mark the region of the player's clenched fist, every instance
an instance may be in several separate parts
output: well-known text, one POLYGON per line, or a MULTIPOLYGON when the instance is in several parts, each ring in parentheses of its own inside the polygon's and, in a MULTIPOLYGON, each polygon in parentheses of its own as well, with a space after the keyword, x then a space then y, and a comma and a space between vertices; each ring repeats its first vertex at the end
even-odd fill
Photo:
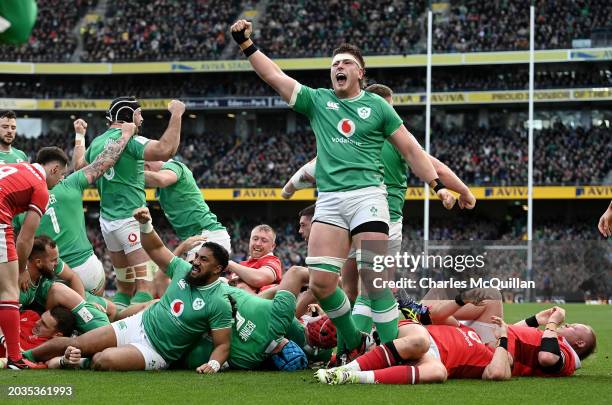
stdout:
POLYGON ((507 337, 507 331, 508 327, 506 323, 504 322, 502 318, 496 316, 492 316, 491 319, 491 323, 496 326, 494 327, 495 331, 494 331, 496 338, 505 337, 507 337))
POLYGON ((73 122, 75 132, 78 134, 85 135, 87 127, 87 122, 82 119, 78 119, 73 122))
POLYGON ((146 224, 147 222, 151 221, 151 216, 148 208, 146 207, 141 207, 133 211, 133 217, 141 224, 146 224))
POLYGON ((182 115, 185 111, 185 104, 178 100, 172 100, 168 105, 168 110, 171 114, 176 115, 182 115))
POLYGON ((437 191, 437 194, 446 209, 448 210, 452 209, 455 204, 456 200, 454 196, 450 191, 445 188, 444 188, 437 191))
POLYGON ((235 42, 239 45, 247 41, 250 37, 252 33, 252 23, 246 20, 239 20, 231 26, 231 33, 233 38, 235 42))
POLYGON ((124 122, 121 126, 122 134, 130 137, 132 136, 136 133, 137 127, 134 123, 128 122, 124 122))
POLYGON ((461 209, 473 209, 476 203, 476 199, 473 194, 469 191, 465 194, 461 194, 459 197, 458 204, 461 209))

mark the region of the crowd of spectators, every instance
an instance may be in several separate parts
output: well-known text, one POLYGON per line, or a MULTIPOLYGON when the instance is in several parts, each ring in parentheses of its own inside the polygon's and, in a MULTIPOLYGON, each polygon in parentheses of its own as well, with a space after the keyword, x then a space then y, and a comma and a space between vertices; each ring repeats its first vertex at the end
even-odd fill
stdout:
MULTIPOLYGON (((84 78, 48 76, 41 77, 13 76, 0 79, 0 97, 23 98, 51 98, 110 99, 120 95, 134 95, 140 98, 176 98, 183 99, 209 97, 227 97, 278 96, 273 90, 253 73, 239 73, 230 76, 222 74, 191 74, 140 76, 112 76, 112 78, 91 76, 84 78)), ((432 76, 432 92, 496 90, 526 90, 528 86, 528 71, 514 66, 503 69, 484 67, 466 69, 458 68, 434 69, 432 76)), ((589 64, 585 65, 561 66, 555 69, 536 68, 535 85, 536 89, 595 87, 612 87, 612 67, 608 64, 589 64)), ((385 70, 372 71, 367 83, 379 82, 390 87, 397 93, 425 92, 425 78, 422 71, 408 70, 385 70)), ((324 87, 329 85, 327 72, 291 72, 292 76, 301 83, 311 86, 324 87)))
MULTIPOLYGON (((316 155, 314 135, 308 128, 289 134, 282 132, 269 133, 261 132, 242 139, 234 135, 220 135, 216 133, 183 134, 181 145, 176 158, 186 163, 192 170, 199 185, 205 187, 282 187, 296 170, 316 155)), ((451 168, 467 184, 475 186, 521 186, 527 184, 527 131, 523 128, 489 127, 448 127, 434 126, 432 130, 431 153, 451 168)), ((556 124, 549 128, 534 131, 534 185, 600 185, 612 171, 612 147, 608 127, 575 128, 556 124)), ((73 139, 56 133, 49 133, 36 138, 19 137, 16 146, 33 157, 41 146, 57 145, 70 152, 73 139)), ((408 183, 412 186, 421 186, 422 182, 414 175, 408 175, 408 183)))
MULTIPOLYGON (((434 25, 432 46, 435 52, 464 52, 511 51, 529 49, 529 12, 530 0, 495 0, 483 2, 478 0, 453 0, 450 12, 445 18, 439 18, 434 25)), ((581 1, 567 0, 537 0, 535 6, 536 10, 535 31, 535 48, 540 49, 572 48, 572 39, 591 39, 592 29, 608 27, 611 13, 608 0, 585 0, 581 1)))
MULTIPOLYGON (((116 0, 108 4, 104 15, 93 14, 98 0, 41 0, 36 24, 29 42, 21 46, 0 46, 1 60, 44 62, 70 62, 77 47, 77 36, 81 35, 83 50, 75 56, 84 62, 111 62, 220 59, 221 55, 242 58, 234 44, 224 53, 229 43, 229 26, 243 10, 253 7, 251 3, 238 0, 186 1, 174 0, 116 0), (89 12, 91 16, 76 33, 77 24, 89 12)), ((269 0, 265 11, 255 27, 255 37, 258 45, 272 57, 306 57, 329 56, 332 49, 344 41, 358 44, 367 55, 424 53, 426 32, 425 9, 427 3, 423 1, 379 0, 356 0, 349 2, 321 0, 269 0)), ((435 52, 472 52, 528 49, 530 0, 451 0, 449 11, 437 14, 434 22, 433 47, 435 52)), ((612 11, 607 0, 537 0, 536 5, 536 49, 572 48, 573 39, 590 39, 593 30, 608 27, 612 11)))
POLYGON ((84 51, 80 59, 85 62, 115 62, 177 60, 197 60, 218 59, 228 41, 227 34, 229 25, 241 10, 240 0, 185 1, 177 0, 114 0, 103 17, 84 26, 81 31, 84 42, 84 51))
POLYGON ((27 43, 20 45, 0 45, 0 60, 5 61, 40 62, 70 62, 77 45, 77 39, 73 32, 77 23, 87 12, 97 4, 97 0, 46 0, 38 2, 38 13, 36 22, 31 35, 27 43))

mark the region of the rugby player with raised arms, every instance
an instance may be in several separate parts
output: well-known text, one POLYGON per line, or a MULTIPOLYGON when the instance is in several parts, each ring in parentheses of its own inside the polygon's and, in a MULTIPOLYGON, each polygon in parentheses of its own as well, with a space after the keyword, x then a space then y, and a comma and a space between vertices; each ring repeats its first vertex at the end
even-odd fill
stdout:
MULTIPOLYGON (((389 104, 380 97, 362 90, 365 71, 365 64, 359 48, 346 44, 334 50, 330 71, 333 89, 312 89, 299 83, 287 75, 271 60, 256 48, 251 38, 252 24, 245 20, 238 20, 231 28, 233 38, 237 42, 257 74, 267 83, 296 111, 308 117, 316 137, 317 145, 316 181, 319 193, 309 241, 307 264, 311 272, 310 288, 343 337, 350 359, 365 351, 368 340, 357 329, 351 315, 350 303, 345 294, 338 286, 338 278, 349 251, 351 240, 355 243, 358 266, 361 272, 372 272, 373 255, 385 255, 389 229, 389 212, 383 180, 384 174, 380 157, 384 141, 388 138, 406 159, 414 172, 431 186, 446 206, 452 207, 456 200, 437 177, 435 170, 427 156, 413 136, 404 127, 401 119, 389 104), (362 246, 362 241, 369 241, 367 249, 362 246)), ((397 335, 398 309, 392 293, 388 288, 371 295, 376 327, 389 336, 397 335)))

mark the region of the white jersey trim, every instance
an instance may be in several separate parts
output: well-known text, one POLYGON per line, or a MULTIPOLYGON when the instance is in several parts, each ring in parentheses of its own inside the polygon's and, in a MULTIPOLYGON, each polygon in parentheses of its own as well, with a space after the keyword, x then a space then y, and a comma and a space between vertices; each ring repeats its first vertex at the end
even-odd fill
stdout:
POLYGON ((299 82, 296 82, 296 84, 294 87, 293 92, 290 99, 288 105, 290 106, 289 107, 293 108, 296 102, 297 98, 298 95, 301 90, 302 86, 299 82))

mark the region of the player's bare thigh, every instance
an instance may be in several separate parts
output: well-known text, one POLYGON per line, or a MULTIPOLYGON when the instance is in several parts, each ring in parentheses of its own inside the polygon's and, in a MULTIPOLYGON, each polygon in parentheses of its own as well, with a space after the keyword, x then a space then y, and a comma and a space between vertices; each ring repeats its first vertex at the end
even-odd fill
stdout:
MULTIPOLYGON (((348 255, 350 241, 349 230, 320 222, 313 222, 309 239, 308 252, 308 257, 322 257, 324 256, 345 259, 348 255)), ((311 271, 309 285, 315 295, 319 297, 324 297, 332 293, 336 287, 339 275, 338 273, 323 271, 311 271)))
POLYGON ((426 354, 420 359, 416 361, 409 361, 408 364, 417 367, 419 371, 419 383, 440 383, 447 380, 447 371, 445 366, 440 360, 435 358, 430 353, 426 354))
POLYGON ((394 344, 400 356, 405 360, 418 360, 426 354, 430 347, 430 338, 429 333, 424 326, 416 323, 414 323, 401 325, 398 330, 398 338, 393 341, 394 344))
POLYGON ((128 371, 145 370, 145 360, 141 352, 134 346, 129 344, 119 347, 112 347, 95 354, 92 359, 92 368, 96 370, 105 371, 128 371))
POLYGON ((18 277, 19 273, 18 264, 17 260, 0 264, 0 300, 13 301, 17 301, 19 296, 18 277))

